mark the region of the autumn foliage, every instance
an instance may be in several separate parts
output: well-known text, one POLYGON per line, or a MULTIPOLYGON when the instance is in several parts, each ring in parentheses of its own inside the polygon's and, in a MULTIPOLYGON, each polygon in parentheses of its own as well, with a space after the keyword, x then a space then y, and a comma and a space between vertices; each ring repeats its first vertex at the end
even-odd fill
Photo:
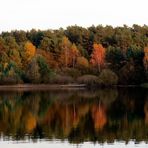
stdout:
POLYGON ((61 64, 61 66, 68 67, 68 65, 69 65, 71 61, 70 54, 70 50, 71 44, 67 37, 63 37, 62 39, 61 46, 61 52, 60 56, 59 61, 61 64))
POLYGON ((23 48, 22 56, 23 68, 26 68, 27 66, 35 55, 36 51, 36 48, 31 42, 27 41, 24 45, 24 50, 23 48))
POLYGON ((25 53, 25 57, 27 61, 30 61, 35 54, 36 50, 36 48, 31 42, 27 42, 27 44, 26 42, 24 47, 25 53))
POLYGON ((89 67, 89 63, 87 59, 84 57, 78 57, 77 60, 77 66, 81 68, 88 68, 89 67))
POLYGON ((105 50, 101 44, 98 44, 94 43, 93 46, 93 51, 91 55, 91 59, 90 62, 92 65, 97 67, 100 73, 102 67, 104 66, 105 62, 105 50))
MULTIPOLYGON (((148 27, 146 26, 140 27, 142 26, 134 25, 131 27, 123 26, 125 27, 116 27, 108 26, 104 27, 100 25, 98 26, 92 26, 88 28, 84 28, 79 26, 70 26, 65 29, 53 30, 46 30, 44 31, 32 29, 31 31, 20 31, 2 32, 0 35, 0 84, 6 84, 27 83, 46 83, 61 82, 62 79, 66 80, 66 83, 76 82, 78 77, 82 78, 89 75, 91 78, 98 77, 104 69, 110 70, 108 78, 111 78, 113 73, 116 75, 117 79, 116 84, 138 84, 147 83, 148 77, 148 56, 147 37, 147 33, 148 27), (69 82, 69 78, 73 80, 69 82)), ((105 73, 103 73, 103 77, 100 77, 106 81, 100 81, 109 85, 107 80, 104 76, 105 73)))
POLYGON ((71 43, 67 37, 63 37, 61 45, 61 52, 59 60, 62 65, 60 66, 68 67, 72 67, 74 68, 75 66, 77 57, 80 55, 79 50, 78 50, 76 45, 75 44, 71 44, 71 43))

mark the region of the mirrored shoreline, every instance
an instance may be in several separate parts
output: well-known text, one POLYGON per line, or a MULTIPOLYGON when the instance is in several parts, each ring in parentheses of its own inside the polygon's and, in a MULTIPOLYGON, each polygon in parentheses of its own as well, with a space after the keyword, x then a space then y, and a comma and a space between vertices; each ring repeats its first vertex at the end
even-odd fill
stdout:
POLYGON ((50 142, 63 142, 66 140, 67 144, 71 145, 76 144, 82 144, 88 142, 95 144, 102 144, 109 143, 113 144, 117 141, 123 141, 124 145, 134 140, 134 143, 139 143, 143 142, 147 143, 148 139, 148 93, 146 89, 132 88, 123 88, 121 89, 102 89, 87 91, 89 90, 73 90, 75 91, 67 90, 42 91, 8 92, 0 92, 0 124, 1 142, 11 143, 11 141, 18 143, 22 143, 27 141, 27 143, 50 142))

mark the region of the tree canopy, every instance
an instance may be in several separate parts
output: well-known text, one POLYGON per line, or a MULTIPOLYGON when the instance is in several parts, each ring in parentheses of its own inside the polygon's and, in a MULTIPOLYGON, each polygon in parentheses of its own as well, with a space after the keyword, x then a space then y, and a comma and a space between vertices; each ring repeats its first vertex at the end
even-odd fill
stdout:
MULTIPOLYGON (((26 82, 29 73, 28 70, 29 65, 35 64, 38 72, 39 79, 42 79, 44 72, 47 77, 49 71, 61 76, 72 76, 72 78, 75 73, 74 79, 78 76, 87 75, 94 75, 98 76, 104 68, 110 69, 112 71, 119 77, 119 83, 123 84, 135 84, 146 83, 148 80, 148 64, 147 60, 148 34, 148 26, 144 25, 145 26, 133 25, 131 28, 125 25, 122 27, 103 26, 101 25, 84 28, 76 25, 74 26, 70 26, 65 29, 53 30, 37 30, 33 29, 30 31, 20 31, 2 32, 0 35, 0 79, 2 80, 6 77, 5 73, 6 69, 6 65, 8 65, 11 63, 15 63, 15 67, 17 67, 18 72, 21 82, 26 82), (38 57, 41 57, 45 60, 38 60, 38 57), (40 69, 44 66, 43 70, 40 69), (78 71, 74 73, 74 71, 78 71)), ((46 79, 38 81, 41 83, 47 81, 48 83, 50 78, 49 77, 46 79)), ((31 80, 30 78, 30 82, 33 83, 31 80)))

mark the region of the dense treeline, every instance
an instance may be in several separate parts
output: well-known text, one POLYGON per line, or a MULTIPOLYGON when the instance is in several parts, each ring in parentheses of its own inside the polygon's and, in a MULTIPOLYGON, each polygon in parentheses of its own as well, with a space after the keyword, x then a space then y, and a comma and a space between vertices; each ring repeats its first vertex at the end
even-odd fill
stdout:
POLYGON ((81 83, 105 85, 120 84, 137 84, 146 83, 148 78, 147 74, 148 62, 148 26, 142 26, 134 25, 131 27, 126 26, 113 28, 112 26, 107 26, 105 27, 101 26, 92 26, 88 28, 85 28, 77 26, 70 26, 65 29, 40 31, 41 30, 21 31, 2 32, 0 35, 0 83, 3 84, 30 83, 72 83, 74 82, 81 83))

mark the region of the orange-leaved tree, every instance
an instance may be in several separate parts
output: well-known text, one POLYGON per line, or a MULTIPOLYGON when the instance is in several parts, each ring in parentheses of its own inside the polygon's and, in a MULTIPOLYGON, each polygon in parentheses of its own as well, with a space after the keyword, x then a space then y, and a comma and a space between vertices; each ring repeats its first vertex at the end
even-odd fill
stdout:
POLYGON ((100 44, 94 43, 93 46, 93 51, 91 55, 90 63, 94 66, 96 66, 98 68, 99 72, 101 71, 101 67, 103 67, 105 62, 105 48, 100 44))

